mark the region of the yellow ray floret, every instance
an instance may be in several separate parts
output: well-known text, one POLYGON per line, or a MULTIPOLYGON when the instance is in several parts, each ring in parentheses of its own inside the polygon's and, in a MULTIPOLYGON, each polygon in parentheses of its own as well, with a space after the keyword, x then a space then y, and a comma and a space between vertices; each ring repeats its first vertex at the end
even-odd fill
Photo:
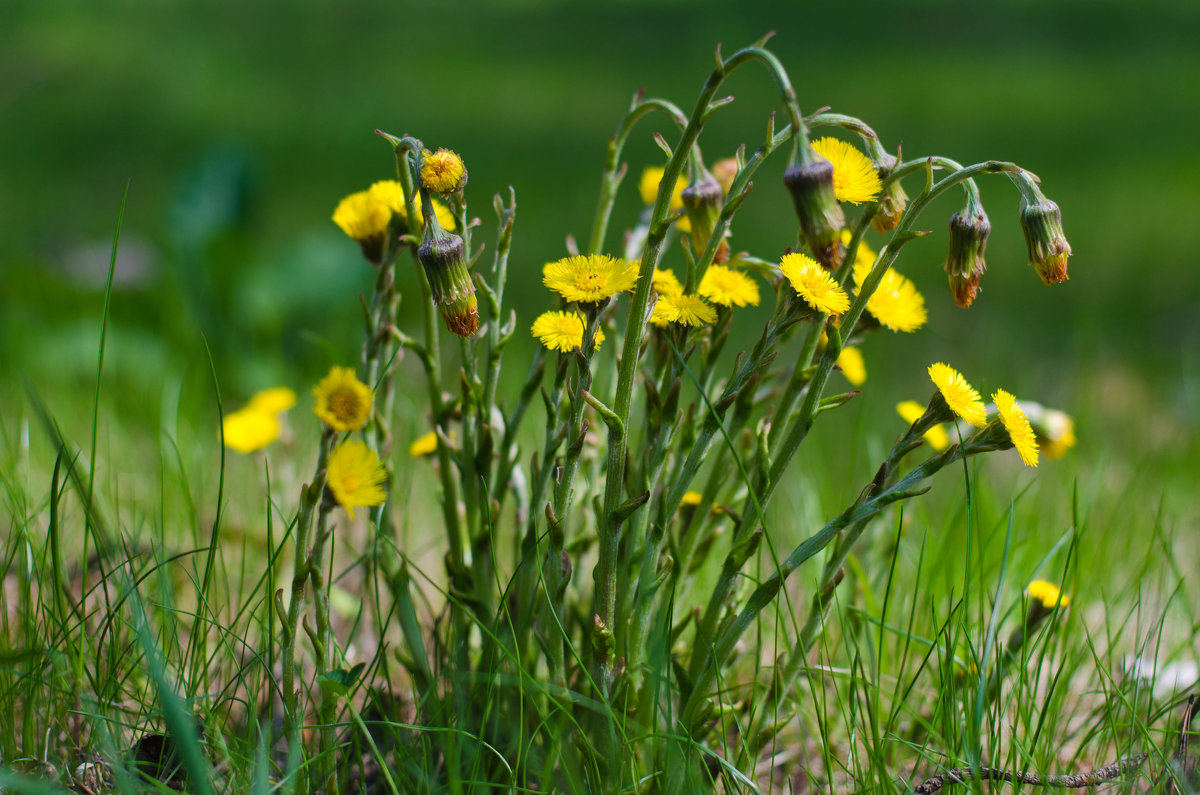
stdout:
POLYGON ((687 326, 699 326, 713 323, 716 319, 716 310, 697 295, 686 295, 679 293, 660 295, 654 307, 650 322, 661 327, 676 323, 687 326))
POLYGON ((1000 418, 1024 464, 1036 468, 1038 464, 1038 447, 1034 432, 1024 412, 1017 403, 1013 395, 1001 389, 996 391, 992 397, 1000 418))
POLYGON ((383 485, 386 480, 386 472, 375 452, 360 440, 348 440, 334 449, 330 455, 326 469, 327 476, 326 485, 339 505, 345 509, 350 518, 354 518, 354 508, 381 505, 387 497, 383 485))
POLYGON ((1071 600, 1069 596, 1062 594, 1058 586, 1043 580, 1035 580, 1028 585, 1026 592, 1030 597, 1040 602, 1044 608, 1052 609, 1057 606, 1062 607, 1068 606, 1071 600))
MULTIPOLYGON (((532 333, 547 349, 567 352, 581 348, 585 326, 583 318, 576 314, 562 311, 550 311, 544 313, 536 319, 532 327, 532 333)), ((602 329, 598 326, 596 330, 595 345, 597 349, 605 337, 602 329)))
POLYGON ((986 413, 979 392, 971 387, 959 373, 945 363, 934 363, 928 369, 929 376, 937 387, 949 408, 957 415, 970 424, 983 427, 986 421, 986 413))
POLYGON ((856 204, 872 201, 876 198, 881 188, 881 183, 877 172, 870 160, 853 146, 836 138, 826 137, 813 142, 812 148, 833 165, 833 178, 835 195, 838 201, 856 204))
POLYGON ((624 260, 605 255, 575 255, 547 264, 543 268, 543 281, 546 287, 556 292, 568 301, 584 303, 599 303, 619 293, 631 290, 636 284, 638 273, 637 268, 624 260))
POLYGON ((707 270, 698 288, 699 294, 714 303, 725 306, 734 306, 743 307, 749 305, 756 306, 760 302, 758 284, 745 273, 726 266, 712 265, 707 270))
POLYGON ((354 371, 349 368, 334 366, 329 373, 313 390, 315 399, 314 414, 330 428, 339 432, 347 432, 357 430, 365 426, 371 415, 373 395, 370 389, 356 378, 354 371))
MULTIPOLYGON (((903 419, 911 425, 924 415, 926 408, 914 400, 900 402, 896 407, 897 411, 903 419)), ((925 441, 938 451, 944 450, 949 444, 948 436, 944 428, 940 423, 929 428, 923 435, 925 441)))
POLYGON ((812 258, 802 253, 788 253, 781 258, 780 271, 789 281, 798 295, 813 308, 825 314, 837 315, 846 311, 850 305, 849 298, 828 272, 812 258))

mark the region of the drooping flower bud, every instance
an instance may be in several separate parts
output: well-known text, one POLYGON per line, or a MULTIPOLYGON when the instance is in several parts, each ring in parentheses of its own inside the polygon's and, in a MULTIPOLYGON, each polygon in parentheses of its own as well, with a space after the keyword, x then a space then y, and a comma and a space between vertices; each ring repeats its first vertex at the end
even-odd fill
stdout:
POLYGON ((1034 187, 1035 199, 1023 194, 1020 209, 1020 221, 1027 245, 1030 263, 1037 271, 1043 282, 1049 285, 1060 283, 1068 279, 1068 259, 1072 251, 1063 231, 1061 211, 1057 204, 1043 195, 1034 187))
MULTIPOLYGON (((707 246, 719 218, 723 199, 723 193, 720 183, 710 174, 705 174, 700 180, 684 189, 681 196, 691 228, 691 239, 693 250, 698 258, 707 246)), ((721 240, 713 259, 713 263, 719 264, 729 260, 729 247, 727 241, 721 240)))
POLYGON ((841 260, 840 234, 845 224, 844 213, 835 196, 832 164, 807 147, 807 162, 795 163, 784 172, 783 180, 792 198, 804 237, 815 259, 827 268, 832 269, 837 267, 841 260))
POLYGON ((969 308, 978 292, 980 280, 985 270, 984 252, 990 231, 990 223, 983 207, 970 192, 962 209, 950 217, 949 224, 949 245, 945 268, 956 304, 962 308, 969 308))
POLYGON ((478 328, 477 298, 465 254, 465 247, 462 237, 444 232, 439 235, 428 235, 416 253, 429 282, 433 299, 449 330, 460 337, 471 337, 478 328))
MULTIPOLYGON (((899 179, 886 185, 878 199, 878 208, 871 220, 872 229, 883 234, 894 230, 898 225, 907 205, 908 197, 899 179)), ((899 159, 883 150, 881 146, 877 150, 873 146, 871 154, 876 166, 881 181, 885 181, 900 163, 899 159)))

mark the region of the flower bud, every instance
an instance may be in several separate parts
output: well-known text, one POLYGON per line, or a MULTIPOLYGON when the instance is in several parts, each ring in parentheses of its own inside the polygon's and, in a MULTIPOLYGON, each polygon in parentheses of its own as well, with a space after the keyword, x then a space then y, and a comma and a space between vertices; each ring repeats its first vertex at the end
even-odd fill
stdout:
POLYGON ((443 194, 461 191, 467 184, 468 174, 461 157, 450 149, 440 148, 435 152, 423 151, 422 163, 420 172, 423 185, 427 190, 443 194))
MULTIPOLYGON (((886 233, 896 229, 907 205, 908 196, 898 178, 886 186, 878 200, 878 208, 871 220, 872 229, 880 233, 886 233)), ((872 152, 880 180, 884 181, 895 169, 899 162, 898 158, 880 149, 878 153, 872 152)))
POLYGON ((1038 192, 1036 201, 1023 196, 1020 209, 1020 221, 1027 245, 1030 263, 1037 271, 1043 282, 1049 285, 1060 283, 1068 279, 1068 257, 1073 253, 1063 231, 1061 212, 1058 205, 1038 192))
POLYGON ((973 197, 969 197, 963 209, 952 215, 949 221, 949 247, 944 270, 949 274, 949 282, 956 304, 962 308, 969 308, 978 292, 980 280, 985 270, 984 252, 990 231, 990 223, 982 206, 973 197))
POLYGON ((811 153, 811 161, 793 165, 784 172, 783 180, 793 200, 803 234, 815 259, 827 268, 836 268, 841 262, 840 238, 841 230, 845 223, 844 213, 835 196, 833 181, 833 167, 830 162, 811 153))
POLYGON ((461 337, 470 337, 478 329, 478 312, 474 286, 465 256, 465 246, 462 238, 455 234, 429 235, 418 249, 418 259, 423 267, 431 289, 433 299, 451 332, 461 337))
MULTIPOLYGON (((681 196, 691 228, 691 239, 693 250, 698 258, 702 254, 710 239, 719 218, 723 200, 723 192, 720 184, 711 174, 706 174, 700 180, 684 189, 681 196)), ((723 263, 729 259, 729 247, 727 242, 722 240, 714 256, 713 263, 723 263)))

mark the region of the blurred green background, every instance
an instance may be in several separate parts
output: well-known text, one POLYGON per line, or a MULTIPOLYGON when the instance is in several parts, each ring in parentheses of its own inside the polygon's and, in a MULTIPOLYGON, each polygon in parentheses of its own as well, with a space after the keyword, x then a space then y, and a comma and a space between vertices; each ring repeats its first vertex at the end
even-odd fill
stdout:
MULTIPOLYGON (((988 158, 1015 160, 1041 176, 1046 193, 1060 203, 1074 252, 1069 283, 1048 289, 1026 265, 1014 189, 998 178, 981 184, 993 226, 983 293, 969 313, 955 308, 944 285, 945 223, 958 197, 934 206, 922 223, 935 234, 906 248, 898 266, 927 294, 931 322, 913 338, 878 337, 865 348, 871 375, 897 378, 896 389, 863 398, 861 411, 886 410, 901 397, 926 395, 925 364, 938 358, 955 364, 984 391, 1000 386, 1091 418, 1085 436, 1180 460, 1191 450, 1200 387, 1197 252, 1200 171, 1195 131, 1200 119, 1200 6, 1193 2, 810 3, 762 4, 482 2, 429 4, 340 2, 67 2, 8 0, 0 8, 0 367, 10 390, 22 375, 48 394, 90 395, 111 240, 125 185, 129 183, 106 366, 116 410, 156 423, 165 383, 181 383, 196 407, 212 402, 207 344, 227 402, 236 404, 257 388, 283 382, 301 391, 331 364, 357 359, 358 296, 373 278, 329 216, 340 197, 394 173, 390 150, 372 130, 408 133, 462 153, 470 169, 470 200, 492 245, 491 195, 513 185, 519 208, 510 271, 521 326, 552 304, 540 286, 540 265, 563 254, 566 235, 587 236, 606 142, 637 87, 690 109, 720 41, 726 54, 774 29, 772 47, 790 72, 805 113, 824 105, 863 118, 908 157, 940 153, 965 163, 988 158)), ((726 83, 738 101, 721 113, 701 143, 709 161, 758 144, 777 101, 765 72, 751 66, 726 83)), ((774 260, 794 238, 797 224, 779 179, 780 158, 764 169, 734 228, 734 247, 774 260)), ((609 238, 611 251, 640 207, 634 184, 642 166, 662 160, 643 122, 626 153, 631 169, 609 238)))

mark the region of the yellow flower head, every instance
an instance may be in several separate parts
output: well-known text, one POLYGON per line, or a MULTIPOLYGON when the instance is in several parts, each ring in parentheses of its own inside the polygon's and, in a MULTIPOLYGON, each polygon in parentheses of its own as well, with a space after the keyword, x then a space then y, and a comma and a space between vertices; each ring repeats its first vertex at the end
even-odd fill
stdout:
POLYGON ((467 172, 461 157, 450 149, 440 148, 435 152, 424 151, 421 169, 422 183, 427 190, 444 194, 461 190, 467 183, 467 172))
POLYGON ((1036 468, 1038 463, 1038 446, 1034 433, 1024 412, 1011 394, 1002 389, 996 391, 991 398, 995 404, 1001 421, 1008 433, 1024 464, 1036 468))
POLYGON ((837 366, 841 371, 844 377, 854 386, 860 386, 865 382, 867 375, 863 355, 857 347, 847 346, 841 350, 836 361, 837 366))
POLYGON ((680 501, 680 506, 694 506, 699 505, 702 500, 702 496, 699 492, 688 490, 683 496, 680 501))
POLYGON ((785 276, 802 299, 819 312, 835 315, 845 312, 850 306, 849 298, 829 273, 812 258, 802 253, 788 253, 781 258, 780 271, 785 276))
POLYGON ((392 214, 388 206, 368 191, 361 191, 343 198, 337 206, 331 219, 350 237, 360 244, 364 257, 371 263, 377 265, 382 263, 386 230, 392 214))
MULTIPOLYGON (((865 273, 869 273, 869 269, 873 266, 874 262, 877 257, 877 253, 867 244, 865 240, 860 238, 859 246, 856 252, 855 267, 857 280, 857 271, 864 266, 868 269, 865 273)), ((843 229, 841 233, 841 242, 843 247, 847 247, 852 239, 852 232, 848 229, 843 229)))
MULTIPOLYGON (((923 438, 937 451, 945 450, 949 443, 948 436, 944 428, 940 423, 931 427, 923 434, 923 438)), ((920 404, 912 400, 899 403, 896 407, 897 411, 903 419, 911 425, 924 415, 926 408, 920 404)))
POLYGON ((1069 605, 1071 600, 1069 596, 1062 594, 1058 586, 1043 580, 1035 580, 1028 585, 1026 591, 1030 597, 1040 602, 1042 606, 1048 609, 1052 609, 1057 606, 1064 608, 1069 605))
POLYGON ((414 441, 409 445, 409 454, 411 458, 417 458, 431 454, 436 451, 438 444, 438 439, 436 433, 431 431, 425 434, 414 441))
POLYGON ((619 293, 630 290, 635 286, 639 269, 624 260, 605 255, 576 255, 546 264, 543 271, 545 286, 556 292, 568 301, 584 303, 599 303, 619 293))
POLYGON ((276 440, 280 432, 280 424, 276 414, 253 409, 249 406, 238 411, 225 415, 223 421, 223 436, 225 445, 242 454, 247 454, 264 448, 276 440))
POLYGON ((1037 438, 1041 451, 1048 459, 1055 459, 1063 457, 1068 451, 1076 445, 1075 427, 1073 419, 1065 413, 1054 409, 1045 409, 1041 412, 1040 427, 1036 430, 1037 438))
MULTIPOLYGON (((644 205, 652 205, 656 199, 661 182, 665 173, 665 167, 646 167, 643 171, 639 184, 639 191, 644 205)), ((687 180, 682 176, 678 176, 670 201, 669 209, 673 211, 683 208, 682 192, 687 186, 687 180)))
POLYGON ((662 295, 679 294, 683 292, 683 287, 672 270, 666 270, 654 269, 652 276, 652 286, 654 291, 662 295))
POLYGON ((338 432, 347 432, 356 430, 365 426, 371 414, 373 396, 371 390, 356 378, 354 371, 349 368, 334 366, 329 373, 313 390, 315 398, 314 414, 329 427, 338 432))
POLYGON ((716 319, 716 311, 697 295, 685 295, 681 293, 660 295, 654 307, 650 320, 652 324, 662 327, 672 323, 677 323, 687 326, 699 326, 713 323, 716 319))
POLYGON ((286 387, 277 387, 260 391, 253 395, 246 408, 266 413, 277 414, 287 411, 295 405, 297 399, 295 392, 286 387))
POLYGON ((330 455, 326 469, 327 476, 326 485, 339 505, 345 509, 350 518, 354 518, 354 508, 382 505, 387 496, 383 485, 386 480, 386 472, 376 453, 360 440, 349 440, 337 446, 330 455))
POLYGON ((934 363, 927 369, 930 376, 946 403, 953 412, 967 422, 976 426, 983 426, 986 421, 986 413, 979 392, 971 387, 959 373, 944 363, 934 363))
POLYGON ((758 284, 743 272, 721 265, 711 265, 707 270, 699 286, 698 291, 700 295, 719 305, 743 307, 749 305, 756 306, 760 302, 758 284))
MULTIPOLYGON (((881 279, 875 291, 868 300, 866 309, 880 324, 894 331, 905 332, 912 332, 920 328, 927 321, 927 312, 923 297, 912 282, 890 268, 881 279)), ((853 270, 853 276, 856 286, 861 289, 862 284, 870 272, 870 264, 856 263, 853 270)))
MULTIPOLYGON (((549 350, 557 350, 565 353, 581 347, 585 328, 584 320, 577 314, 561 311, 548 311, 538 317, 532 327, 532 332, 549 350)), ((602 329, 597 326, 595 344, 597 349, 605 337, 602 329)))
POLYGON ((853 146, 836 138, 828 137, 814 141, 811 148, 833 165, 833 179, 835 195, 838 201, 856 204, 872 201, 876 198, 881 188, 881 183, 878 174, 870 160, 853 146))
MULTIPOLYGON (((404 200, 403 190, 399 182, 394 180, 375 182, 370 188, 369 192, 388 206, 393 213, 402 219, 407 219, 407 212, 404 200)), ((455 218, 447 206, 436 198, 432 199, 434 212, 440 225, 447 231, 455 231, 455 218)), ((416 227, 418 231, 423 228, 422 201, 418 191, 413 196, 417 219, 416 227)))

